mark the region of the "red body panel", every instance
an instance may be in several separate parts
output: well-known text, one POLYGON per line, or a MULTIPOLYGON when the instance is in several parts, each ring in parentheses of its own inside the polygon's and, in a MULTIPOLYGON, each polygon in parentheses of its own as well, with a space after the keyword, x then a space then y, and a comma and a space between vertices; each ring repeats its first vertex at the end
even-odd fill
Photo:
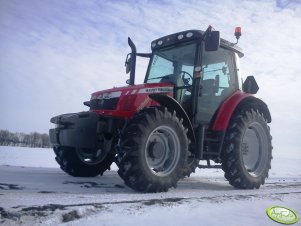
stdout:
POLYGON ((116 110, 92 110, 95 112, 104 116, 110 116, 122 118, 130 118, 137 112, 146 107, 153 106, 158 106, 158 103, 149 98, 149 94, 156 93, 161 93, 166 95, 173 96, 173 85, 170 83, 152 83, 148 84, 143 84, 131 86, 122 87, 114 88, 106 90, 96 92, 91 95, 91 99, 95 99, 101 96, 105 96, 107 97, 111 95, 118 95, 119 99, 116 110))
POLYGON ((234 111, 239 103, 244 99, 253 95, 245 93, 241 92, 243 91, 238 90, 232 95, 224 101, 219 109, 215 122, 213 123, 212 130, 221 131, 223 131, 227 129, 229 122, 234 111))
MULTIPOLYGON (((146 107, 153 106, 159 106, 159 104, 153 100, 149 98, 149 95, 153 93, 161 93, 173 97, 173 84, 169 83, 154 83, 150 84, 143 84, 131 86, 122 87, 114 88, 106 90, 96 92, 91 95, 91 99, 95 99, 102 95, 107 96, 113 95, 117 93, 119 99, 116 110, 92 110, 97 113, 104 116, 108 116, 122 118, 130 118, 137 112, 141 110, 146 107)), ((218 111, 216 119, 211 128, 212 130, 221 131, 225 131, 227 128, 232 115, 238 104, 244 99, 253 95, 245 93, 239 90, 232 95, 223 102, 218 111)))

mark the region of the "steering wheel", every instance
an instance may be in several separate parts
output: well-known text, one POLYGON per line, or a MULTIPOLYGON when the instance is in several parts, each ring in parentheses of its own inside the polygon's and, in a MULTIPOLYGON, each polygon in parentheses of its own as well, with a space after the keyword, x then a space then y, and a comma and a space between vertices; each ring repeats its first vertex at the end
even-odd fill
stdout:
POLYGON ((189 82, 191 78, 192 81, 193 78, 191 74, 185 71, 180 71, 180 74, 185 86, 190 86, 189 82), (184 75, 188 75, 189 78, 185 78, 186 76, 184 75))

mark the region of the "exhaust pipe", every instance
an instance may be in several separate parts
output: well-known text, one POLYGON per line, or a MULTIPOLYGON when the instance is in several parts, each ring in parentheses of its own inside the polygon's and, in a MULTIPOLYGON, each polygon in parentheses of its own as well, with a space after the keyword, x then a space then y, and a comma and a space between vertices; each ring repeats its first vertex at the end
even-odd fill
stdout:
POLYGON ((131 40, 129 36, 128 39, 128 43, 130 47, 132 52, 131 53, 130 70, 130 74, 129 85, 134 85, 135 81, 135 75, 136 59, 136 47, 132 40, 131 40))

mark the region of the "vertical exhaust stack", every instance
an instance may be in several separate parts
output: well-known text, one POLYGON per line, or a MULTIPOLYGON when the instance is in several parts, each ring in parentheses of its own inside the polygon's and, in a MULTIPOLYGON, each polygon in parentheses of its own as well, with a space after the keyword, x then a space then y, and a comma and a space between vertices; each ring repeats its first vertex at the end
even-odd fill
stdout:
POLYGON ((135 81, 135 75, 136 59, 136 47, 132 40, 131 40, 129 36, 128 39, 128 43, 130 47, 132 52, 131 51, 130 66, 130 74, 129 85, 134 85, 135 81))

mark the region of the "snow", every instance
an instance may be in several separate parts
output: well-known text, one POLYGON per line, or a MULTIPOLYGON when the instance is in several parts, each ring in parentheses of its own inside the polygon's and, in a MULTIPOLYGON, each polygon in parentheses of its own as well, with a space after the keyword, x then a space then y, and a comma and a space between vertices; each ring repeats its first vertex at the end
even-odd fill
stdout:
POLYGON ((301 157, 298 151, 290 152, 289 156, 279 152, 274 154, 270 176, 266 181, 266 184, 259 189, 251 190, 241 190, 235 189, 224 179, 222 171, 217 169, 205 169, 199 170, 189 178, 179 181, 177 189, 171 189, 166 193, 146 194, 136 192, 126 186, 117 174, 115 165, 101 177, 89 178, 74 178, 61 171, 54 159, 54 154, 51 149, 46 149, 11 147, 0 147, 0 224, 7 225, 112 225, 141 225, 145 226, 158 225, 240 225, 278 225, 268 218, 265 211, 269 207, 273 205, 285 206, 295 210, 301 217, 301 174, 300 163, 301 157))
POLYGON ((57 168, 59 167, 55 160, 55 156, 54 152, 50 149, 40 148, 34 148, 18 147, 4 146, 0 146, 0 165, 26 166, 35 167, 53 167, 57 168))

